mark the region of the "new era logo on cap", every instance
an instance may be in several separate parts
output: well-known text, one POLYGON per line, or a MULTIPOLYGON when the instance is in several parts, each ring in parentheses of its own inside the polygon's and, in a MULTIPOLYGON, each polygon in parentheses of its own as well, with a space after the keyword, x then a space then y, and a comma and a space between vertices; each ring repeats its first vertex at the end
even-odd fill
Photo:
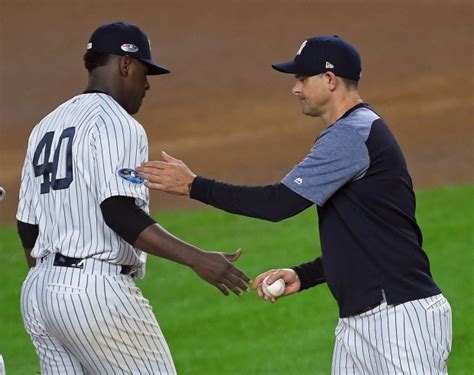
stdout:
POLYGON ((325 65, 326 68, 329 69, 333 69, 334 67, 334 65, 329 62, 326 62, 325 65))

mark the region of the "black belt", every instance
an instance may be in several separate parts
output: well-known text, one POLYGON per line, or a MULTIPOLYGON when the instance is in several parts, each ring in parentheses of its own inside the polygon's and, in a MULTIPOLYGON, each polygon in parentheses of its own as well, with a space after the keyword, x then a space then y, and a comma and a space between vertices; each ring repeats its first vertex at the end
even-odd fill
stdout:
POLYGON ((364 313, 373 309, 379 306, 383 302, 382 300, 374 304, 368 306, 363 309, 355 314, 353 315, 358 315, 364 313))
MULTIPOLYGON (((82 261, 85 259, 79 258, 74 258, 65 256, 59 253, 55 253, 54 261, 53 266, 66 267, 82 269, 83 267, 82 261)), ((120 274, 129 275, 132 273, 132 268, 134 268, 130 265, 119 265, 121 268, 120 274)))
POLYGON ((363 313, 371 310, 375 308, 381 304, 381 301, 372 305, 368 306, 361 311, 361 313, 363 313))

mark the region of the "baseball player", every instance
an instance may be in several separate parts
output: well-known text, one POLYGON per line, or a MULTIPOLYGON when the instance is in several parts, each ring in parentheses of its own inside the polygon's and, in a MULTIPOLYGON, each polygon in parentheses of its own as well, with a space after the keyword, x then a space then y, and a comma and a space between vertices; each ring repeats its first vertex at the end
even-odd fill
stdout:
POLYGON ((285 296, 326 282, 338 303, 340 314, 332 366, 332 374, 445 374, 447 361, 451 346, 451 308, 431 276, 428 258, 422 248, 422 235, 415 219, 415 196, 405 160, 399 145, 382 118, 362 100, 358 90, 361 67, 360 56, 354 47, 337 36, 318 36, 304 41, 293 60, 273 65, 276 70, 295 75, 296 81, 292 91, 300 102, 305 115, 318 117, 326 127, 316 140, 306 157, 287 174, 280 183, 266 186, 236 186, 197 176, 181 161, 163 153, 165 161, 143 163, 141 176, 149 180, 147 187, 185 195, 233 213, 276 221, 295 215, 313 205, 317 206, 322 255, 310 262, 295 267, 264 272, 255 279, 254 286, 262 298, 275 302, 275 298, 266 297, 262 291, 261 282, 270 274, 269 284, 280 278, 286 282, 285 296))
POLYGON ((91 36, 84 59, 90 77, 86 91, 62 104, 43 119, 32 131, 23 168, 17 217, 19 233, 31 268, 22 288, 21 308, 25 326, 31 337, 41 362, 41 372, 45 374, 175 374, 176 370, 167 344, 150 305, 132 279, 144 276, 147 252, 190 267, 202 278, 228 296, 229 290, 238 295, 246 288, 249 278, 231 263, 240 256, 240 251, 230 254, 203 251, 182 241, 166 231, 148 215, 149 193, 132 168, 148 159, 147 137, 143 128, 131 115, 137 113, 150 86, 146 76, 170 73, 167 69, 153 61, 148 38, 138 27, 123 22, 101 25, 91 36))

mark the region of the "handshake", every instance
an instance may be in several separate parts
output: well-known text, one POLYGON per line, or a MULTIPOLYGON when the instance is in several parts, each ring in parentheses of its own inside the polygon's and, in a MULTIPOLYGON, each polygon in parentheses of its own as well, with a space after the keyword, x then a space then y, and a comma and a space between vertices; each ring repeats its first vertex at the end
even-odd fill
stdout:
MULTIPOLYGON (((247 275, 233 264, 241 256, 242 252, 240 248, 235 253, 227 253, 207 251, 198 250, 198 251, 191 256, 187 263, 193 269, 196 274, 209 283, 214 286, 223 294, 227 296, 230 291, 240 297, 248 289, 248 285, 251 281, 248 275, 247 275)), ((252 288, 257 290, 259 297, 266 301, 275 302, 278 298, 296 293, 301 288, 301 284, 297 274, 293 269, 273 269, 258 275, 252 284, 252 288)))
MULTIPOLYGON (((275 302, 278 298, 296 293, 300 290, 301 284, 297 274, 293 269, 273 269, 260 274, 256 278, 252 284, 252 288, 257 290, 259 297, 266 301, 275 302)), ((217 287, 224 295, 228 295, 230 290, 236 295, 241 296, 242 292, 247 290, 247 284, 250 283, 250 278, 243 272, 232 264, 228 271, 228 275, 221 275, 221 282, 217 282, 209 278, 209 276, 199 271, 193 267, 196 273, 202 278, 217 287)), ((205 254, 221 254, 231 262, 237 261, 241 254, 240 249, 233 254, 205 252, 205 254)), ((216 267, 212 267, 212 271, 216 271, 216 267)))
MULTIPOLYGON (((221 256, 228 261, 228 266, 221 272, 218 271, 220 267, 216 261, 212 266, 202 263, 198 266, 191 266, 196 273, 206 281, 213 285, 225 295, 229 295, 229 290, 239 296, 244 292, 248 290, 247 286, 250 281, 249 277, 231 263, 236 261, 242 253, 240 249, 231 254, 214 252, 203 252, 203 256, 221 256)), ((260 274, 256 278, 252 284, 252 288, 257 290, 259 297, 266 301, 275 302, 278 298, 296 293, 300 290, 301 284, 297 274, 293 269, 284 268, 286 269, 273 269, 260 274)))

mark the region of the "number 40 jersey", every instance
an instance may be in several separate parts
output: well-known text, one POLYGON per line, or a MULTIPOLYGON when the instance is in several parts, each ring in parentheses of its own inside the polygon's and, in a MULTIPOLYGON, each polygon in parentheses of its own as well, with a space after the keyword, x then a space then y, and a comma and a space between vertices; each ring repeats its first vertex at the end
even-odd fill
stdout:
POLYGON ((34 258, 41 258, 52 252, 75 258, 95 258, 118 264, 144 266, 144 254, 122 239, 105 224, 100 207, 101 202, 112 196, 134 197, 137 205, 147 213, 149 200, 148 191, 143 184, 136 184, 121 177, 117 172, 123 168, 133 168, 148 159, 147 136, 142 126, 134 119, 111 97, 104 93, 88 93, 74 97, 61 105, 43 119, 32 131, 23 168, 17 219, 26 223, 39 225, 39 235, 31 254, 34 258))

